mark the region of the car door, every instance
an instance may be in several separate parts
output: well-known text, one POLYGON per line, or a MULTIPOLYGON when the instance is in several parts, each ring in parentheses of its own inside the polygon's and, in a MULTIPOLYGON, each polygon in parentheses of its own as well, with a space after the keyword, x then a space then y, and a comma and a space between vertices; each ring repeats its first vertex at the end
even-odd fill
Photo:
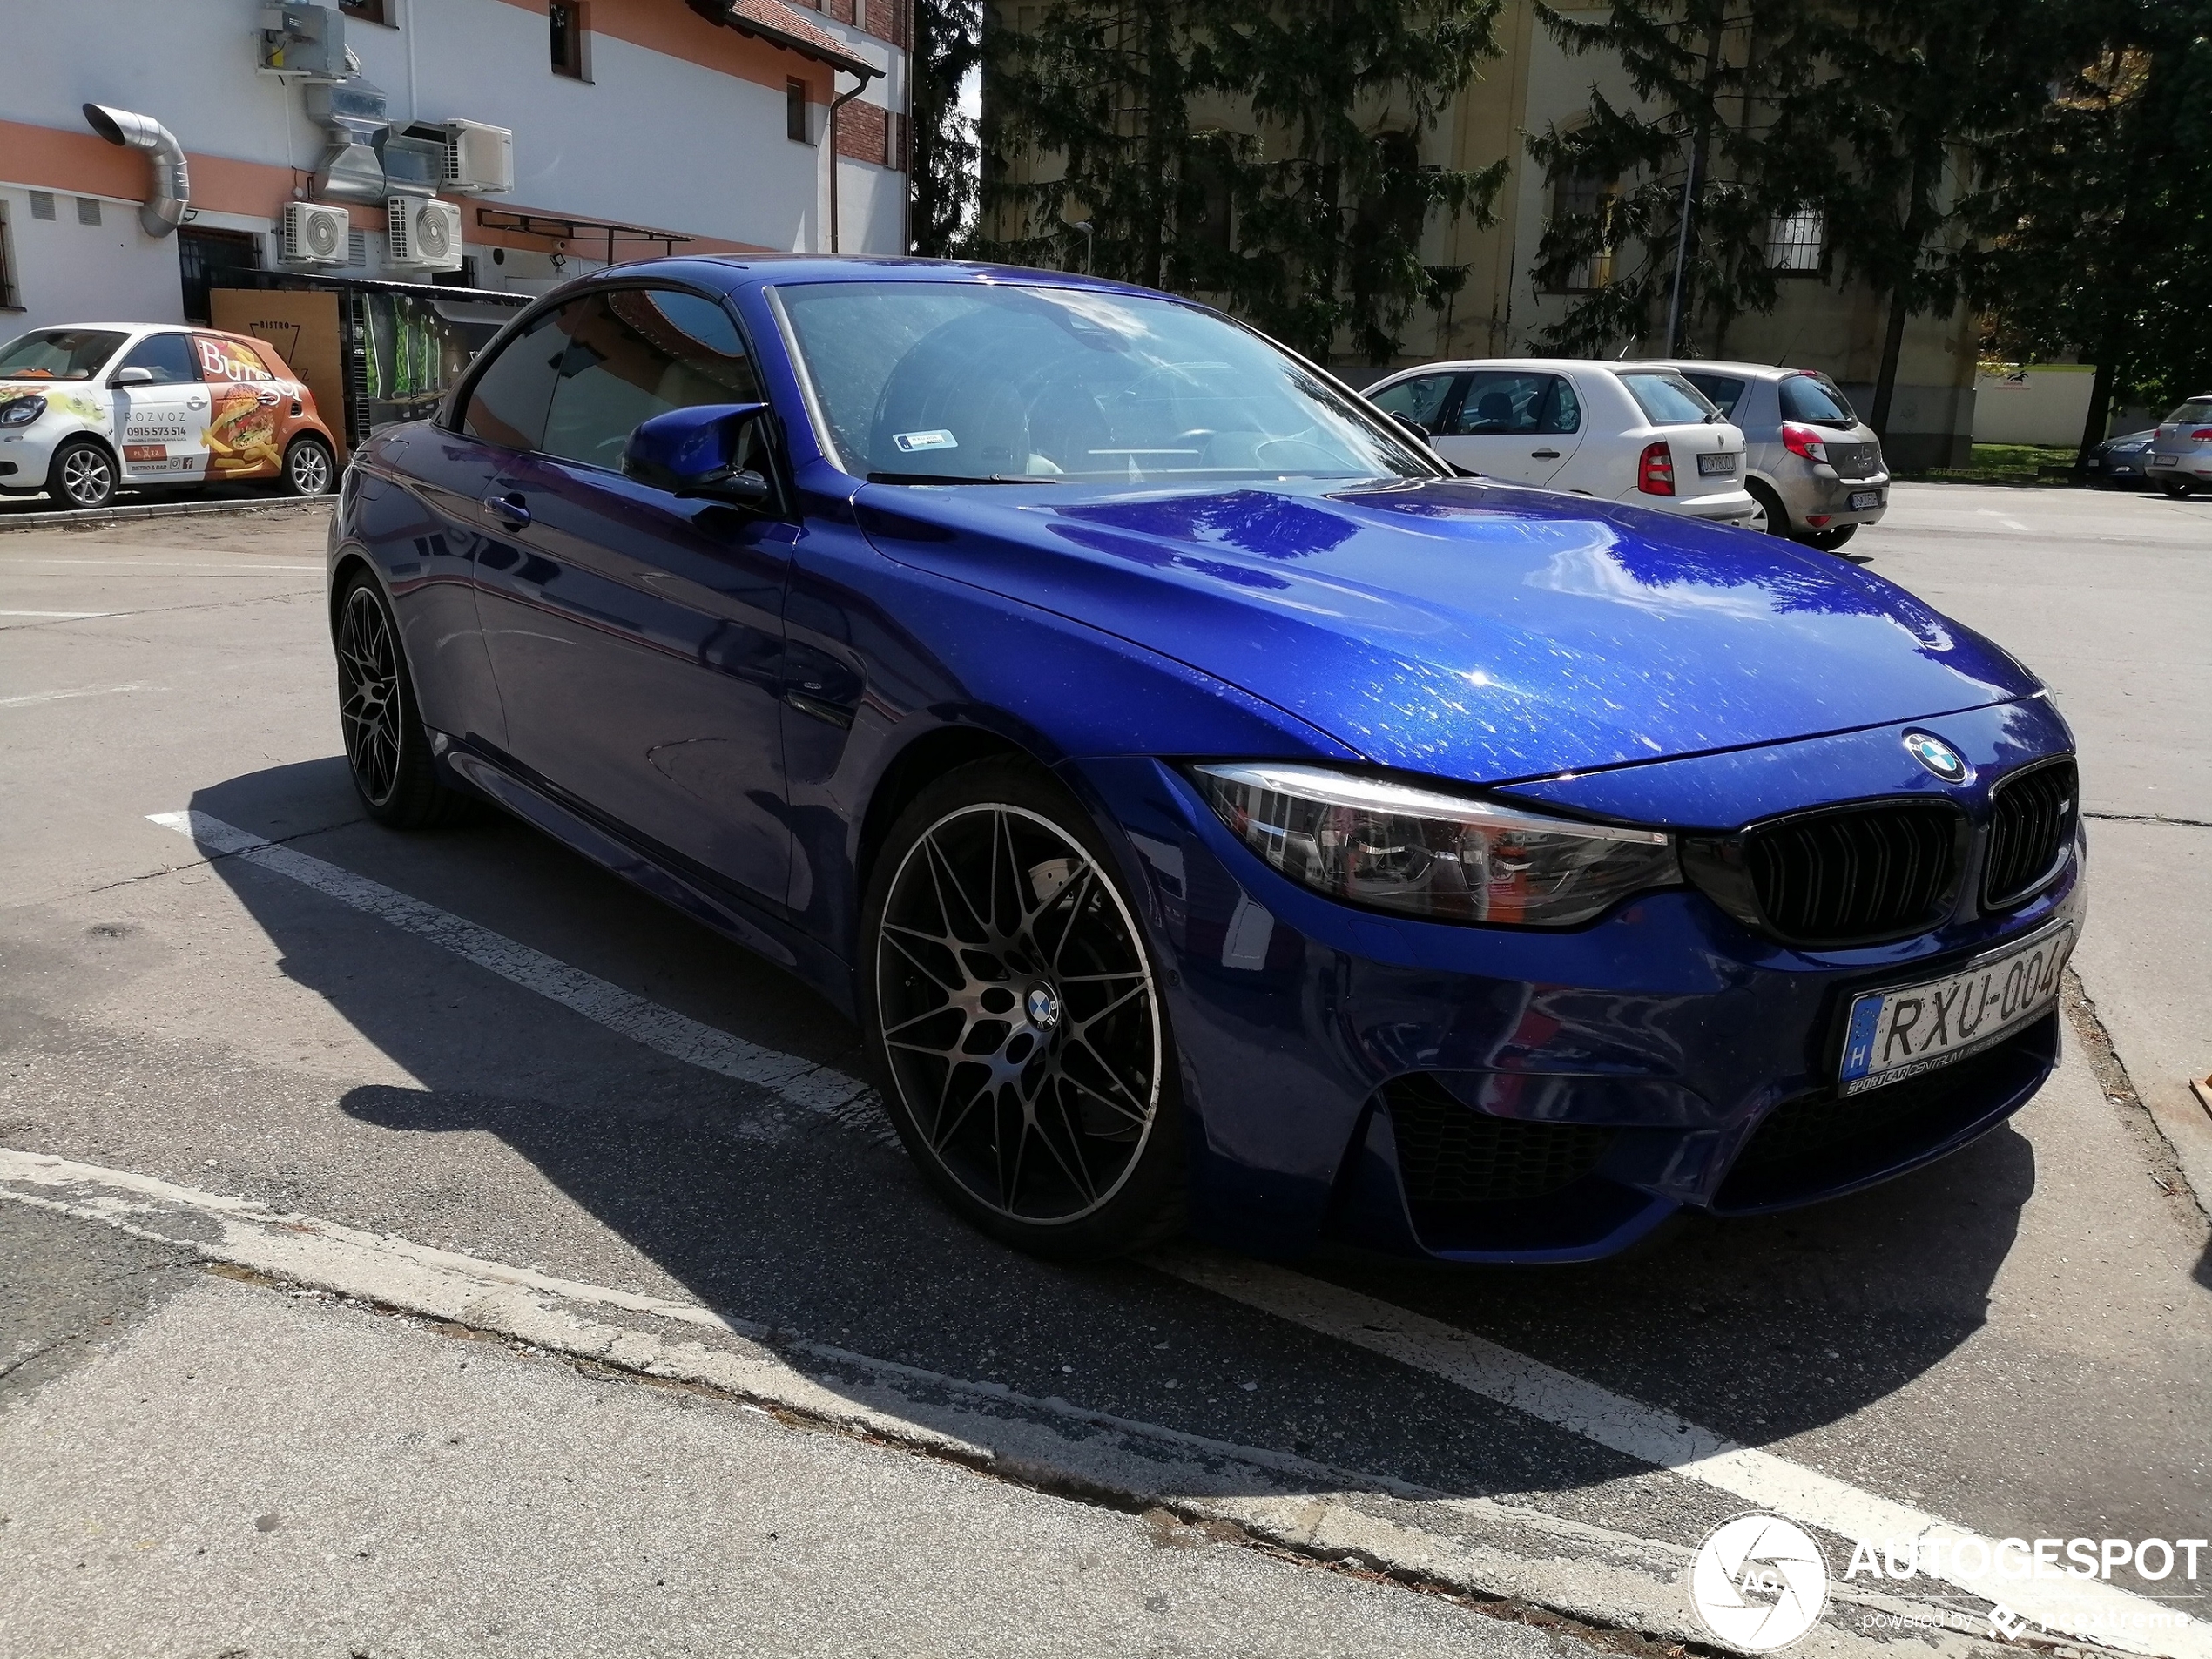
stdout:
POLYGON ((672 288, 644 286, 597 291, 559 310, 551 326, 562 347, 541 437, 531 453, 510 452, 489 497, 501 528, 476 559, 477 602, 507 722, 509 752, 539 779, 681 861, 780 905, 786 894, 791 858, 780 728, 784 587, 796 530, 783 519, 709 500, 682 498, 624 476, 622 452, 637 423, 673 408, 760 401, 752 364, 730 313, 719 300, 672 288))
POLYGON ((110 372, 109 382, 125 482, 189 482, 206 477, 210 393, 202 378, 191 338, 181 333, 150 334, 129 349, 110 372))
POLYGON ((1439 453, 1457 464, 1503 481, 1538 485, 1549 483, 1566 465, 1581 442, 1583 424, 1579 400, 1568 381, 1557 374, 1531 369, 1485 368, 1469 371, 1433 444, 1439 453))

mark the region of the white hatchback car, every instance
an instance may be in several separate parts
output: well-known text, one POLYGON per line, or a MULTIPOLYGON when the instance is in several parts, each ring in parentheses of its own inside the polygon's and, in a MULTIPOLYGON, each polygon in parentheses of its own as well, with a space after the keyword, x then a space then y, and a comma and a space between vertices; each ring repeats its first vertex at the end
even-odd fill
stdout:
POLYGON ((1385 412, 1425 429, 1436 453, 1455 464, 1498 480, 1670 510, 1706 520, 1750 525, 1762 519, 1762 509, 1745 487, 1743 435, 1677 372, 1662 367, 1584 360, 1507 359, 1443 362, 1401 371, 1368 387, 1365 395, 1385 412))

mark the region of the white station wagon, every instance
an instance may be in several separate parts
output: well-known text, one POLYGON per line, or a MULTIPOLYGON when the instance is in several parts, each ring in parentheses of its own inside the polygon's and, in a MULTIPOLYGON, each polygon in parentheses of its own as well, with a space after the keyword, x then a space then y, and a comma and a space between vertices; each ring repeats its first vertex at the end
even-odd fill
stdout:
POLYGON ((1745 486, 1743 434, 1677 372, 1662 367, 1583 360, 1501 359, 1443 362, 1399 372, 1367 388, 1366 396, 1386 413, 1426 430, 1434 451, 1453 463, 1497 480, 1669 510, 1707 520, 1756 526, 1764 514, 1745 486))

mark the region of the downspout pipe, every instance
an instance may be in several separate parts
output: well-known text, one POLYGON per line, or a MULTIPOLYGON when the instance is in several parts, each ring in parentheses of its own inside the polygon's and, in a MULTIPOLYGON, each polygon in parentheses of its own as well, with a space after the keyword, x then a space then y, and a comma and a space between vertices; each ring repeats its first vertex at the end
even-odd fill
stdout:
MULTIPOLYGON (((835 96, 828 107, 826 135, 829 174, 829 252, 834 254, 840 252, 840 224, 838 178, 837 119, 839 112, 846 104, 859 97, 880 71, 861 74, 857 84, 846 92, 835 96)), ((833 71, 832 86, 834 90, 834 74, 833 71)))
POLYGON ((82 106, 83 116, 94 132, 111 145, 150 151, 153 178, 153 193, 140 206, 140 224, 147 234, 158 239, 172 234, 184 220, 189 203, 190 192, 187 160, 180 143, 164 125, 148 116, 88 102, 82 106))

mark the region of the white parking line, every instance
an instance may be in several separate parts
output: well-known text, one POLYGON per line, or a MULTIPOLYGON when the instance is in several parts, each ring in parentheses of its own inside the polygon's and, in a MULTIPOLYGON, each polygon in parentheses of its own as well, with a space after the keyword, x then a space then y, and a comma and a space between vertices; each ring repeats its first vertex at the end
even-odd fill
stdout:
POLYGON ((203 570, 237 570, 321 571, 325 567, 320 564, 230 561, 223 563, 150 560, 133 558, 102 559, 52 557, 37 556, 17 557, 0 556, 0 568, 15 569, 30 565, 203 570))
MULTIPOLYGON (((2015 1579, 1998 1570, 1996 1544, 1932 1513, 1893 1501, 1608 1390, 1438 1320, 1279 1268, 1177 1248, 1150 1257, 1152 1265, 1174 1278, 1331 1338, 1367 1349, 1654 1467, 1704 1483, 1761 1507, 1877 1549, 1916 1540, 1924 1551, 1921 1569, 2055 1630, 2158 1659, 2212 1659, 2212 1628, 2161 1603, 2093 1579, 2015 1579), (1967 1574, 1957 1561, 1960 1544, 1979 1549, 1984 1570, 1967 1574)), ((892 1140, 873 1091, 839 1073, 743 1042, 396 890, 193 811, 148 815, 218 857, 233 857, 287 877, 421 937, 661 1053, 772 1090, 794 1104, 892 1140)))
POLYGON ((84 697, 125 693, 146 688, 138 685, 94 686, 0 698, 0 708, 21 706, 84 697))
POLYGON ((105 612, 84 612, 46 610, 0 610, 0 617, 52 619, 84 619, 110 617, 119 613, 105 612))
POLYGON ((495 932, 318 858, 271 842, 196 811, 149 814, 150 821, 185 835, 214 857, 233 857, 300 883, 417 936, 651 1049, 722 1076, 765 1089, 791 1105, 845 1123, 885 1143, 897 1143, 872 1089, 826 1066, 755 1045, 644 999, 495 932))
POLYGON ((1177 1250, 1158 1253, 1151 1264, 1180 1279, 1312 1330, 1393 1359, 1656 1467, 1715 1487, 1763 1509, 1881 1549, 1892 1541, 1901 1553, 1912 1540, 1926 1550, 1920 1569, 2054 1629, 2142 1653, 2198 1659, 2212 1655, 2212 1627, 2197 1622, 2154 1632, 2141 1627, 2147 1615, 2174 1617, 2175 1609, 2094 1579, 2013 1579, 1995 1570, 1995 1541, 1981 1538, 1933 1514, 1886 1499, 1772 1453, 1737 1445, 1713 1431, 1565 1372, 1469 1332, 1369 1297, 1270 1265, 1177 1250), (1984 1571, 1968 1574, 1956 1568, 1961 1543, 1978 1554, 1984 1571))

